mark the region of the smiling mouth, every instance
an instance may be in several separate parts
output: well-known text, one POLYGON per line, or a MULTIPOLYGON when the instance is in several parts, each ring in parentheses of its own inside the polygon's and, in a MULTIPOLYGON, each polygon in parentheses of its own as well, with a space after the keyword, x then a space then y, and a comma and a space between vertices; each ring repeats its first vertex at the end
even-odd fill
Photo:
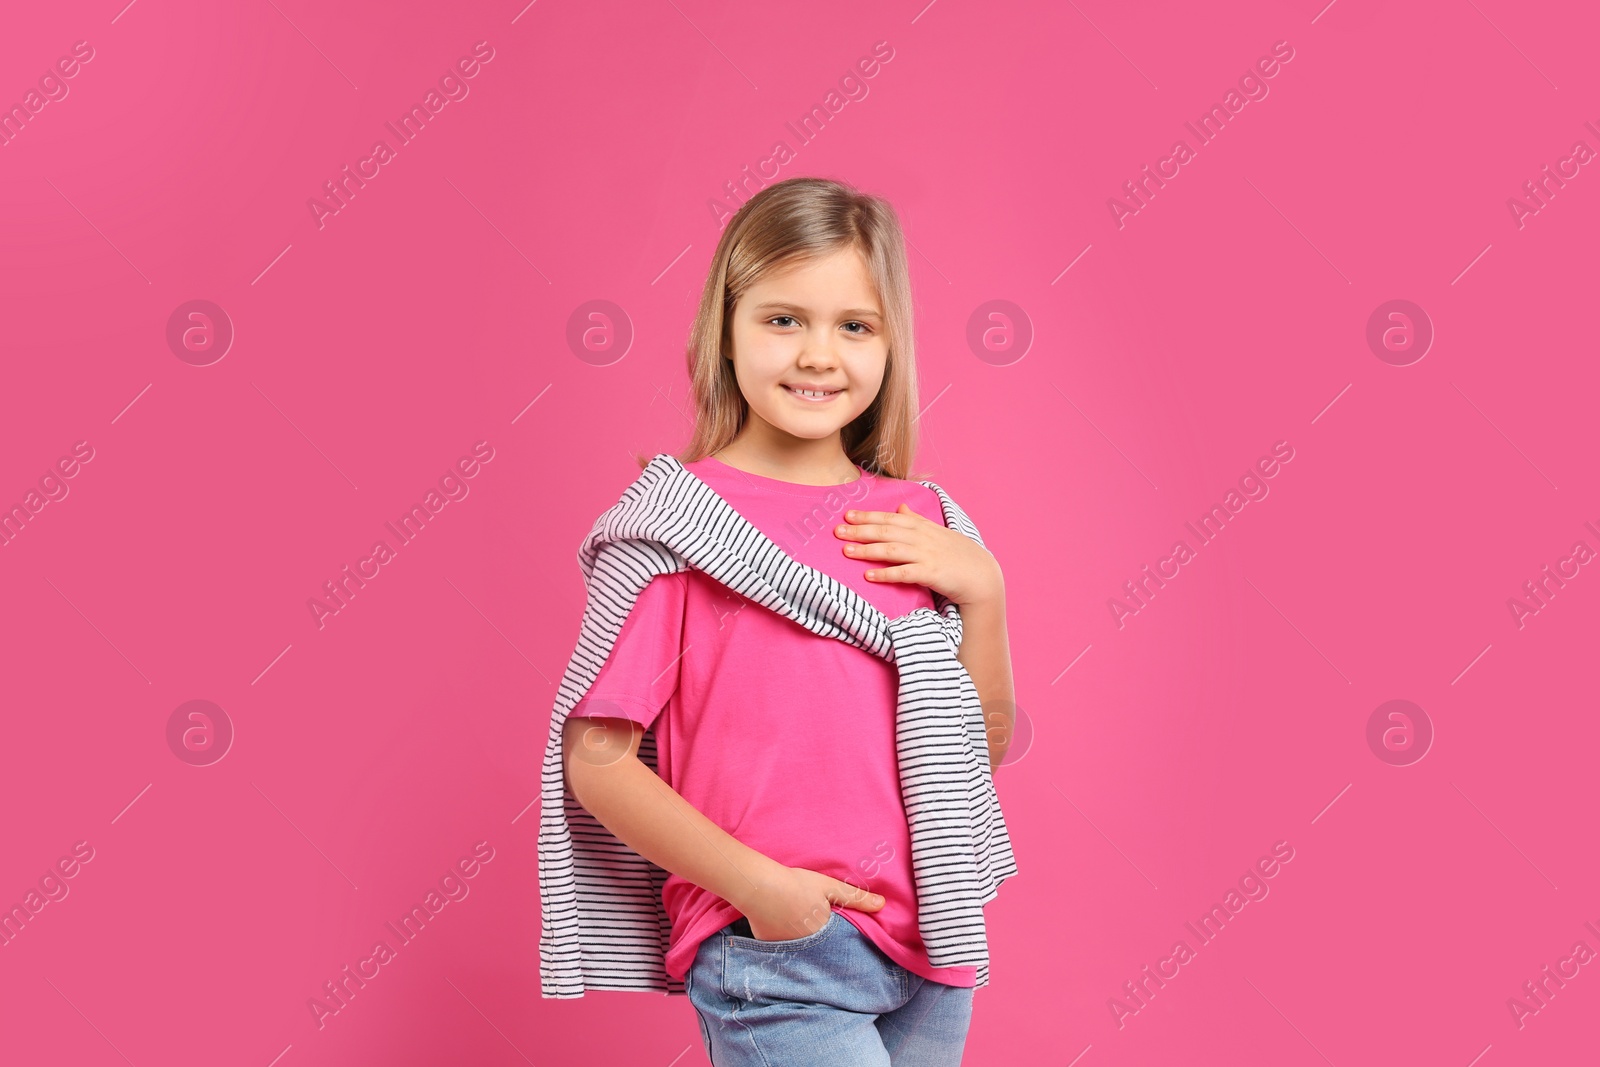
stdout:
POLYGON ((815 403, 821 403, 829 401, 841 393, 843 389, 827 390, 801 389, 784 384, 781 386, 791 395, 806 402, 815 403))

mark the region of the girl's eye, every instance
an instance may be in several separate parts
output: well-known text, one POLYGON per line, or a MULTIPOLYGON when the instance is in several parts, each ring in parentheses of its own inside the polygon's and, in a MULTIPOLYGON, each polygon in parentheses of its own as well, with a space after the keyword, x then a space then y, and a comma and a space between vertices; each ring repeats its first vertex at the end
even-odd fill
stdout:
MULTIPOLYGON (((771 318, 767 321, 782 328, 787 328, 787 326, 797 324, 797 320, 793 316, 785 315, 779 315, 771 318)), ((849 330, 852 334, 863 335, 872 332, 871 327, 857 320, 852 320, 843 325, 860 327, 860 330, 849 330)))

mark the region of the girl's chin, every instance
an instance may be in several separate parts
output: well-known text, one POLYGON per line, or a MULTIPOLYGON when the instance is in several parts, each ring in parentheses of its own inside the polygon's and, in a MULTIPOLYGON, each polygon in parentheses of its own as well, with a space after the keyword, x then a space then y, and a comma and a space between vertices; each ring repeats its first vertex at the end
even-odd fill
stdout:
POLYGON ((838 434, 845 424, 833 419, 797 419, 789 418, 770 423, 773 427, 789 437, 804 440, 822 440, 838 434))

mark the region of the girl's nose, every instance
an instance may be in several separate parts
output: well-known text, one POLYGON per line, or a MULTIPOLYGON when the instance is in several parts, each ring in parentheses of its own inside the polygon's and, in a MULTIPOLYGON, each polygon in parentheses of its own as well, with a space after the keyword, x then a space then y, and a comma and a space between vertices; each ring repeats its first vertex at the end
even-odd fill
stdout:
POLYGON ((798 360, 801 366, 828 368, 839 365, 839 355, 834 348, 834 342, 831 337, 821 338, 807 337, 798 360))

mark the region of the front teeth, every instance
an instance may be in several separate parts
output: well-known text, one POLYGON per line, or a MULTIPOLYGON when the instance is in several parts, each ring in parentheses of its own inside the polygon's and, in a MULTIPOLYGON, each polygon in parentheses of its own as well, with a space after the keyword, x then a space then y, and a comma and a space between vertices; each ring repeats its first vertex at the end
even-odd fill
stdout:
POLYGON ((803 396, 814 398, 824 398, 832 393, 816 392, 800 389, 795 389, 791 387, 791 391, 803 396))

